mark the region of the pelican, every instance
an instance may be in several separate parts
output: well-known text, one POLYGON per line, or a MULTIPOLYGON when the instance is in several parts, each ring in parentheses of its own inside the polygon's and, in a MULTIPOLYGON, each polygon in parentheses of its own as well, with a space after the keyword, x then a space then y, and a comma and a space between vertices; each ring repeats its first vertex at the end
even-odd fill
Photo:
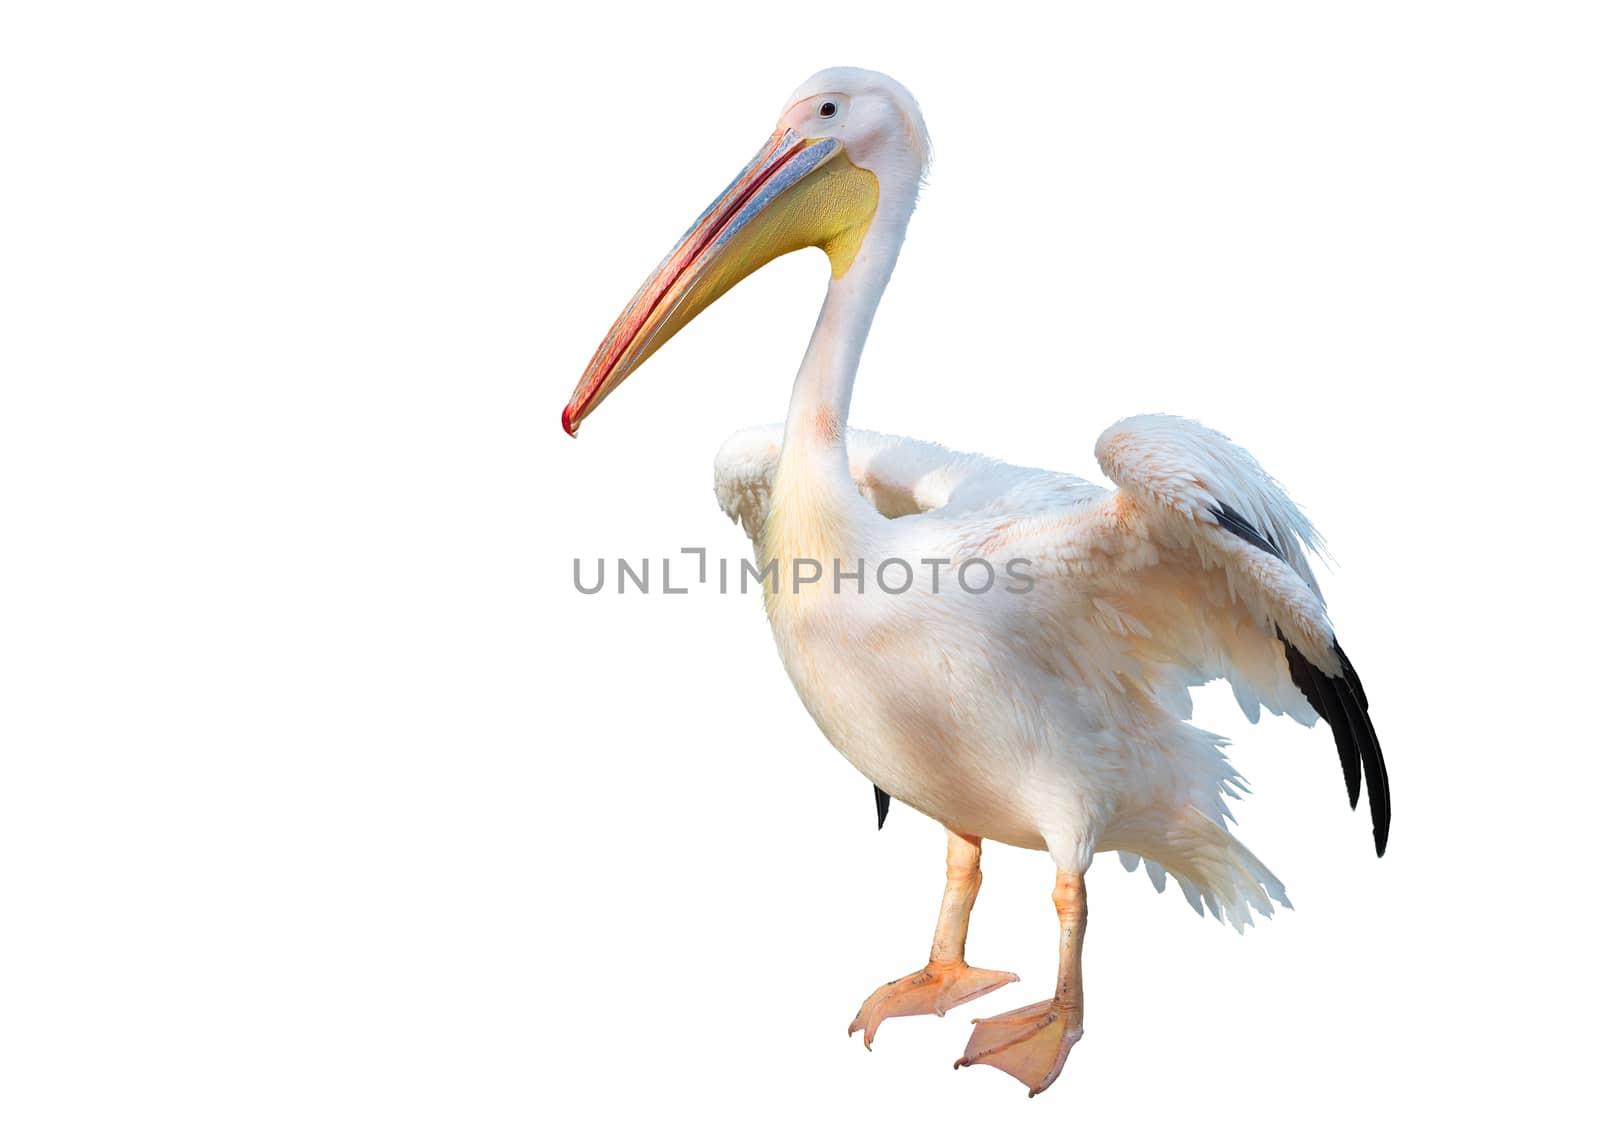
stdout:
POLYGON ((917 103, 900 83, 871 71, 843 68, 820 71, 791 95, 770 138, 644 283, 602 341, 561 415, 569 435, 656 350, 738 281, 778 256, 810 246, 825 251, 832 275, 781 426, 742 431, 722 447, 714 469, 719 504, 753 538, 767 615, 788 677, 823 734, 878 790, 880 820, 891 797, 939 821, 948 831, 945 887, 927 965, 872 991, 849 1026, 869 1047, 885 1018, 946 1011, 1018 979, 964 960, 984 840, 1048 852, 1056 867, 1052 898, 1060 923, 1058 980, 1050 997, 975 1023, 957 1067, 984 1063, 1014 1076, 1034 1095, 1052 1085, 1083 1032, 1086 875, 1096 852, 1116 852, 1131 871, 1142 861, 1158 891, 1171 876, 1197 910, 1242 926, 1289 903, 1279 879, 1230 832, 1227 801, 1245 788, 1214 735, 1192 726, 1189 687, 1225 677, 1252 722, 1261 710, 1331 727, 1352 809, 1365 779, 1378 856, 1384 853, 1390 822, 1388 779, 1361 682, 1334 633, 1308 559, 1321 540, 1301 511, 1245 450, 1197 422, 1159 414, 1125 418, 1100 435, 1094 454, 1112 487, 845 426, 863 344, 893 270, 929 163, 929 140, 917 103))

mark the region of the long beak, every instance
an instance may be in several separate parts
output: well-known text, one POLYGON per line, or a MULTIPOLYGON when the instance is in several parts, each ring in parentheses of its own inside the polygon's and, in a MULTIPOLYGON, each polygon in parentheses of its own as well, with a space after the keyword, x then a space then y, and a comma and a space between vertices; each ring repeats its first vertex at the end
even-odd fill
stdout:
POLYGON ((837 138, 806 139, 793 130, 780 130, 699 218, 638 291, 602 341, 562 413, 562 429, 574 436, 580 423, 647 358, 732 286, 774 258, 807 246, 820 246, 828 252, 837 277, 849 266, 877 207, 877 178, 850 163, 837 138))

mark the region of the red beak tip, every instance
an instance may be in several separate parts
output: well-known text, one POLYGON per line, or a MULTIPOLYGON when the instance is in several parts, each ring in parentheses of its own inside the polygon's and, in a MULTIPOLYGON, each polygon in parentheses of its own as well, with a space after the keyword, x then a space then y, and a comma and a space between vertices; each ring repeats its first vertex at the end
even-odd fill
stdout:
POLYGON ((576 434, 576 429, 571 420, 571 412, 570 408, 564 407, 562 412, 561 421, 563 431, 570 437, 575 438, 576 434))

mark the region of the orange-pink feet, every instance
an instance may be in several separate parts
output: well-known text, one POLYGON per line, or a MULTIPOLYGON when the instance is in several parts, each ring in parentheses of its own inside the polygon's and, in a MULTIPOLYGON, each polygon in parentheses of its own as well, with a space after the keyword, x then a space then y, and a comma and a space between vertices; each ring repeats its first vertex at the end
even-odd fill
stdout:
POLYGON ((976 1025, 963 1056, 955 1063, 956 1067, 980 1064, 995 1066, 1028 1086, 1030 1098, 1048 1088, 1058 1077, 1073 1046, 1083 1035, 1081 1014, 1054 1000, 1047 1000, 990 1018, 973 1020, 976 1025))
POLYGON ((869 1051, 882 1020, 892 1017, 930 1013, 941 1016, 949 1009, 979 997, 1019 978, 1014 973, 974 968, 960 961, 931 962, 922 970, 879 987, 863 1004, 849 1028, 850 1035, 861 1029, 865 1031, 864 1042, 869 1051))

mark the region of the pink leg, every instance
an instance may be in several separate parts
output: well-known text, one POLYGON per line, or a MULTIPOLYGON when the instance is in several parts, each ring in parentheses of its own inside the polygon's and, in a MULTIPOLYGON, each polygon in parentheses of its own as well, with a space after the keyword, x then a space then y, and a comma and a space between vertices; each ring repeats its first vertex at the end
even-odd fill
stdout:
POLYGON ((863 1029, 865 1045, 870 1049, 879 1025, 885 1018, 930 1013, 942 1016, 948 1009, 981 996, 1018 978, 1012 973, 973 968, 964 963, 964 953, 970 915, 982 879, 979 864, 981 839, 949 832, 947 854, 947 881, 927 967, 880 987, 868 997, 848 1029, 850 1034, 863 1029))
POLYGON ((1082 951, 1087 912, 1083 875, 1058 872, 1053 898, 1061 925, 1058 984, 1055 997, 988 1019, 978 1019, 965 1053, 955 1066, 983 1064, 999 1068, 1028 1086, 1030 1098, 1048 1088, 1059 1075, 1072 1048, 1083 1033, 1082 951))

